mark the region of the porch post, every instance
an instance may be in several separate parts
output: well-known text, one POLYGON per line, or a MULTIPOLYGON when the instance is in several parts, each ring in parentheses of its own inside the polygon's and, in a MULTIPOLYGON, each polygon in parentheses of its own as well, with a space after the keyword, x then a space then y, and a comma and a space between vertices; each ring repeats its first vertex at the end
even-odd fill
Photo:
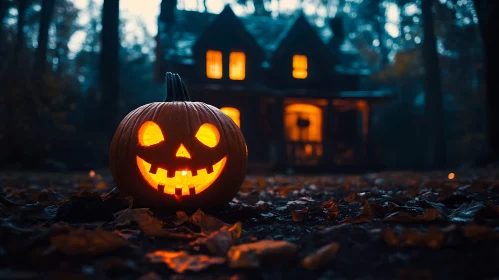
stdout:
POLYGON ((279 96, 280 97, 276 97, 275 110, 271 113, 272 117, 275 121, 275 126, 272 128, 276 130, 275 131, 274 145, 276 145, 277 153, 277 166, 279 169, 284 168, 288 166, 287 151, 284 117, 285 104, 284 106, 284 98, 279 96))
POLYGON ((367 103, 367 112, 368 110, 367 119, 367 133, 366 133, 364 141, 365 157, 366 164, 368 168, 371 168, 374 163, 373 160, 373 155, 374 151, 373 150, 371 133, 372 119, 372 109, 373 105, 372 101, 368 100, 367 99, 366 105, 367 103))
POLYGON ((323 151, 323 155, 321 159, 321 163, 329 169, 333 164, 333 157, 334 149, 333 145, 334 139, 334 132, 332 128, 333 127, 332 123, 333 113, 334 108, 333 107, 332 100, 327 99, 327 104, 324 109, 323 116, 323 137, 322 141, 323 151))

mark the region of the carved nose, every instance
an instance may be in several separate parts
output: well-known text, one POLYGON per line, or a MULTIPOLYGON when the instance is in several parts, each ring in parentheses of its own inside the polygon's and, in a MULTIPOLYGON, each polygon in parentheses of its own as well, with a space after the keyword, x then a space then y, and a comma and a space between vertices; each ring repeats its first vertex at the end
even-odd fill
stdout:
POLYGON ((176 153, 176 157, 181 157, 188 158, 190 159, 191 157, 189 153, 183 144, 181 144, 176 153))

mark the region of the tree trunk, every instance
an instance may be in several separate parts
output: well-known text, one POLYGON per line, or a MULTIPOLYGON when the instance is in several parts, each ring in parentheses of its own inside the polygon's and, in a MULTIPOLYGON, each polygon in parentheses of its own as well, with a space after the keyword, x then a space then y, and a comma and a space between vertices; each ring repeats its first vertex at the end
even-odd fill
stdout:
POLYGON ((27 6, 27 0, 18 0, 18 12, 17 33, 17 46, 16 50, 19 52, 21 49, 25 47, 25 36, 24 31, 25 21, 25 17, 27 6))
POLYGON ((379 43, 379 47, 381 59, 381 63, 380 68, 383 69, 388 63, 388 50, 385 45, 384 35, 386 34, 384 25, 386 21, 385 10, 382 6, 381 1, 375 0, 377 1, 372 1, 375 6, 373 11, 375 16, 374 17, 373 28, 378 35, 379 43))
POLYGON ((43 74, 46 69, 47 61, 47 56, 48 38, 49 28, 52 20, 55 0, 43 0, 42 2, 40 23, 38 35, 38 45, 36 50, 33 74, 36 78, 40 78, 43 74))
POLYGON ((439 62, 439 56, 437 50, 432 7, 434 0, 421 0, 424 38, 423 45, 423 60, 425 72, 425 115, 427 126, 427 132, 429 164, 429 168, 444 168, 446 161, 446 143, 444 129, 444 115, 443 100, 441 84, 441 76, 439 62))
POLYGON ((488 139, 490 151, 488 156, 487 163, 499 163, 499 95, 497 94, 499 91, 499 82, 493 74, 495 66, 499 65, 499 58, 498 51, 499 45, 495 37, 496 37, 499 31, 499 16, 497 0, 474 0, 475 7, 479 20, 480 30, 484 46, 484 54, 486 93, 488 120, 488 139))
MULTIPOLYGON (((156 47, 155 51, 156 59, 154 64, 155 80, 160 83, 164 83, 165 75, 166 63, 164 55, 164 49, 168 49, 175 44, 171 41, 172 37, 170 31, 172 26, 175 22, 175 12, 177 4, 177 0, 162 0, 160 7, 160 13, 158 19, 158 33, 155 38, 156 42, 156 47), (161 35, 168 38, 165 45, 162 44, 160 38, 161 35)), ((204 1, 205 6, 207 1, 204 1)))
POLYGON ((3 40, 3 20, 5 16, 7 8, 7 6, 6 1, 0 1, 0 47, 2 46, 3 40))
POLYGON ((103 140, 108 142, 109 146, 118 122, 120 98, 119 92, 120 88, 119 75, 119 47, 120 43, 119 38, 119 0, 105 0, 103 4, 102 20, 101 41, 100 68, 101 107, 100 112, 102 114, 100 119, 103 120, 102 134, 103 140))

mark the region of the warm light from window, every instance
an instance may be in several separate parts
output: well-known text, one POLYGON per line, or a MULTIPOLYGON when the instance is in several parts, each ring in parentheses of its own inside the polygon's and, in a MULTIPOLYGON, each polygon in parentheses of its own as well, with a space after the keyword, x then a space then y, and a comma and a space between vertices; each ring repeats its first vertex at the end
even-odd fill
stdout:
POLYGON ((222 67, 222 54, 220 51, 212 50, 208 50, 206 53, 206 74, 208 78, 215 79, 221 79, 223 74, 222 67))
POLYGON ((245 78, 245 72, 246 60, 245 53, 241 52, 231 52, 229 58, 229 76, 231 80, 244 80, 245 78))
POLYGON ((293 141, 318 142, 322 142, 322 110, 316 106, 308 104, 294 104, 286 106, 285 110, 285 124, 287 139, 293 141))
POLYGON ((220 109, 220 110, 232 119, 239 128, 240 126, 240 112, 238 109, 231 107, 224 107, 220 109))
POLYGON ((307 56, 303 55, 295 55, 294 54, 292 63, 293 69, 293 70, 292 74, 294 78, 299 79, 303 79, 307 78, 308 74, 308 63, 307 56))

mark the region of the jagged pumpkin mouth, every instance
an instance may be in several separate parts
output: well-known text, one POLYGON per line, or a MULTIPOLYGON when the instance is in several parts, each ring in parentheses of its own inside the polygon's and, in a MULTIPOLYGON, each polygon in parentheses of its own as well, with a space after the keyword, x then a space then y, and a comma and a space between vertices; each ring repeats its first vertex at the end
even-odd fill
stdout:
POLYGON ((178 170, 172 171, 154 167, 152 164, 144 160, 138 156, 136 156, 137 165, 143 178, 149 185, 160 193, 178 196, 186 196, 199 194, 209 188, 222 172, 225 166, 228 157, 226 156, 216 163, 203 169, 193 170, 178 170), (174 177, 173 175, 169 172, 174 172, 174 177))

